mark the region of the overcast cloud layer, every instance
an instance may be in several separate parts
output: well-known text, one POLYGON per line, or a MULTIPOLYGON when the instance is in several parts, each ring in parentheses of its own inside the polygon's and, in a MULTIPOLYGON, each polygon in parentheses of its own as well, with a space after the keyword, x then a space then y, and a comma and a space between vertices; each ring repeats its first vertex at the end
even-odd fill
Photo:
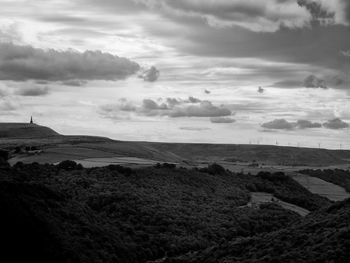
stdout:
POLYGON ((162 0, 110 0, 44 1, 0 0, 0 99, 1 121, 26 121, 31 114, 38 122, 51 126, 60 132, 72 134, 82 133, 109 136, 117 139, 138 140, 237 143, 250 142, 272 144, 277 140, 287 145, 317 146, 322 140, 324 147, 337 148, 341 144, 350 149, 349 133, 350 113, 350 1, 346 0, 162 0))

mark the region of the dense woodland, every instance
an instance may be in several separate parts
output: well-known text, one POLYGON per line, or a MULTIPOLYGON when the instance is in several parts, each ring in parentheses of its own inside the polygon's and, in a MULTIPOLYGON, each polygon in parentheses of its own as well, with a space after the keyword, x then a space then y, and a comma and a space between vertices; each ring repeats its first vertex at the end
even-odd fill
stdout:
MULTIPOLYGON (((19 163, 12 167, 3 162, 0 171, 1 241, 6 243, 3 252, 15 262, 25 259, 37 262, 159 262, 261 262, 277 262, 279 247, 300 247, 300 241, 311 247, 316 246, 319 251, 323 249, 335 251, 341 256, 347 256, 343 250, 349 243, 343 242, 343 238, 349 238, 350 211, 348 202, 339 203, 333 206, 328 200, 311 193, 282 173, 261 173, 256 176, 232 173, 215 164, 203 169, 185 169, 166 164, 146 168, 134 169, 111 165, 107 167, 86 169, 69 160, 56 165, 23 164, 19 163), (244 207, 249 201, 251 191, 263 191, 271 193, 281 199, 315 211, 304 219, 295 213, 284 209, 276 204, 266 204, 256 208, 244 207), (291 234, 293 241, 288 241, 291 234)), ((284 262, 294 262, 289 253, 284 262)), ((296 250, 302 257, 305 251, 296 250)), ((318 262, 306 257, 307 262, 318 262)))

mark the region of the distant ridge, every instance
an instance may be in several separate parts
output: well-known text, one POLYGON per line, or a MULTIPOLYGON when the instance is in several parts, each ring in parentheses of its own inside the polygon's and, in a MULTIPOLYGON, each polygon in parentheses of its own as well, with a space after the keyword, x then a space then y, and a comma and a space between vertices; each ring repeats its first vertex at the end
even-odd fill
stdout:
MULTIPOLYGON (((236 165, 234 169, 241 169, 240 163, 257 163, 264 165, 301 166, 309 167, 311 166, 320 167, 334 165, 344 165, 349 167, 350 163, 350 150, 331 150, 323 149, 266 145, 213 144, 197 143, 171 143, 155 142, 121 141, 96 136, 62 135, 48 127, 27 123, 0 123, 0 144, 1 148, 13 150, 17 146, 23 144, 31 144, 45 149, 43 154, 35 156, 21 156, 20 162, 36 162, 53 163, 68 159, 72 159, 76 160, 90 158, 128 157, 134 157, 158 161, 163 161, 173 163, 186 163, 186 165, 190 165, 198 163, 211 163, 215 162, 222 163, 226 165, 236 165)), ((13 161, 17 162, 18 158, 13 161)))
POLYGON ((59 134, 50 128, 44 126, 36 125, 38 124, 22 123, 0 123, 0 138, 42 138, 47 137, 58 136, 59 134))

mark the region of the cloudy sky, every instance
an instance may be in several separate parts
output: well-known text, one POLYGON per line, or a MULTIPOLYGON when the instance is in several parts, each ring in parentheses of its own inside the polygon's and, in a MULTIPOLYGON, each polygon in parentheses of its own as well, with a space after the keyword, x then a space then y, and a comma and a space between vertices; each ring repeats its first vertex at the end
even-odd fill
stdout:
POLYGON ((115 139, 181 142, 234 143, 252 143, 315 147, 338 148, 350 148, 350 0, 98 0, 0 0, 0 122, 27 122, 32 114, 37 123, 49 126, 64 134, 85 134, 107 136, 115 139))

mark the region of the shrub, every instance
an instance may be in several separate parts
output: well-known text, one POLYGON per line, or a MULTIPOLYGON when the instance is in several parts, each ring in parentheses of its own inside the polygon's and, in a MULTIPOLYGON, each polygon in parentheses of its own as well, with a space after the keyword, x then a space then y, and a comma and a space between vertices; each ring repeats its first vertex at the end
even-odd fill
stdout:
POLYGON ((82 165, 80 164, 78 164, 74 161, 68 160, 66 160, 61 162, 57 165, 58 169, 67 170, 65 171, 79 170, 83 169, 82 165))

